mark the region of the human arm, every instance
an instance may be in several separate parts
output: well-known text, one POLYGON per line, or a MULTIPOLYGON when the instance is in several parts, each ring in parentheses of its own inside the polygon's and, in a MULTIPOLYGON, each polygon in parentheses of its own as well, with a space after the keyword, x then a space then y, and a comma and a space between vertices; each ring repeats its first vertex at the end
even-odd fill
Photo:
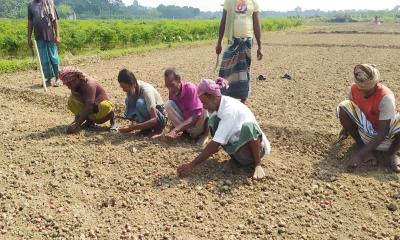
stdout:
POLYGON ((135 125, 134 121, 133 123, 132 121, 131 124, 120 128, 118 128, 118 132, 123 133, 128 133, 134 131, 135 125))
POLYGON ((366 159, 372 152, 376 150, 376 149, 385 139, 389 131, 390 127, 390 120, 381 120, 378 122, 377 131, 377 135, 373 137, 373 138, 369 143, 365 144, 359 152, 352 158, 351 162, 358 163, 362 162, 369 159, 366 159))
POLYGON ((33 24, 32 20, 28 20, 28 37, 27 35, 28 40, 28 44, 30 48, 33 48, 32 34, 33 30, 33 24))
POLYGON ((79 99, 79 101, 84 103, 84 107, 82 111, 77 115, 78 117, 69 127, 68 125, 67 133, 73 133, 78 132, 82 124, 87 120, 89 115, 93 113, 95 104, 96 91, 97 87, 95 82, 89 82, 89 81, 86 83, 81 83, 82 85, 80 86, 81 90, 79 92, 75 90, 71 90, 71 95, 78 99, 79 99))
POLYGON ((261 165, 260 147, 260 143, 259 140, 251 140, 249 143, 249 145, 253 159, 254 159, 255 166, 255 170, 253 176, 253 178, 258 180, 264 178, 266 175, 261 165))
POLYGON ((257 53, 257 58, 260 62, 261 59, 262 61, 263 55, 261 51, 261 45, 262 47, 261 40, 261 27, 259 17, 259 12, 254 12, 253 15, 253 28, 256 40, 258 46, 257 53))
POLYGON ((85 103, 85 107, 84 108, 78 115, 79 116, 77 120, 72 123, 72 124, 68 126, 67 131, 67 133, 71 134, 74 133, 78 132, 80 128, 84 121, 88 119, 88 117, 93 111, 93 104, 87 103, 85 103))
POLYGON ((58 21, 59 19, 57 10, 55 8, 55 12, 56 16, 53 24, 54 24, 55 40, 57 45, 61 42, 59 30, 59 21, 58 21))
POLYGON ((189 176, 195 167, 200 164, 206 160, 211 156, 216 153, 221 145, 217 142, 213 141, 210 141, 204 149, 194 160, 189 163, 184 164, 178 167, 177 172, 178 176, 181 177, 185 177, 189 176))
POLYGON ((184 131, 194 126, 195 126, 203 112, 201 103, 198 97, 197 90, 195 85, 186 85, 185 90, 185 100, 181 100, 185 102, 186 106, 186 110, 190 113, 190 117, 189 117, 180 124, 177 126, 168 134, 165 136, 172 138, 177 138, 179 133, 184 131))
POLYGON ((358 159, 354 160, 369 160, 365 158, 369 155, 384 141, 389 132, 390 128, 390 123, 393 118, 396 114, 395 100, 393 96, 386 96, 382 98, 382 99, 379 105, 379 119, 376 131, 378 134, 367 144, 362 148, 358 155, 358 159))
POLYGON ((227 12, 224 8, 223 13, 223 15, 220 22, 219 33, 218 41, 217 43, 216 50, 216 54, 219 55, 222 51, 222 42, 225 32, 226 21, 227 13, 227 12))
POLYGON ((58 21, 55 21, 54 26, 55 36, 56 36, 55 40, 57 45, 61 42, 61 40, 59 32, 59 25, 58 21))
POLYGON ((31 49, 33 46, 32 38, 33 28, 33 15, 29 7, 28 8, 28 21, 27 30, 28 36, 27 34, 28 44, 31 49))

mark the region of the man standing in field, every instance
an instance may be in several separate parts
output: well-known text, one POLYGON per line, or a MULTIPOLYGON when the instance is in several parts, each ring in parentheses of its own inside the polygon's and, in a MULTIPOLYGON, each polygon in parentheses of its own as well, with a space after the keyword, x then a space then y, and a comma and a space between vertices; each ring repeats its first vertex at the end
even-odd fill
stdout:
POLYGON ((60 42, 60 37, 58 25, 58 15, 53 0, 33 0, 28 6, 28 43, 30 48, 33 48, 32 33, 34 31, 40 59, 42 64, 42 68, 45 78, 47 79, 46 84, 50 87, 52 78, 56 78, 55 86, 61 86, 62 82, 57 77, 59 70, 59 59, 57 46, 60 42))
POLYGON ((222 94, 239 99, 244 104, 249 96, 250 83, 251 50, 253 43, 253 35, 255 36, 258 47, 257 54, 257 59, 261 60, 263 56, 261 49, 261 29, 259 17, 259 5, 258 0, 225 0, 222 19, 220 24, 219 37, 216 48, 216 53, 219 55, 222 51, 222 40, 224 36, 228 41, 228 46, 223 55, 223 59, 220 67, 219 76, 229 81, 229 88, 222 89, 222 94))

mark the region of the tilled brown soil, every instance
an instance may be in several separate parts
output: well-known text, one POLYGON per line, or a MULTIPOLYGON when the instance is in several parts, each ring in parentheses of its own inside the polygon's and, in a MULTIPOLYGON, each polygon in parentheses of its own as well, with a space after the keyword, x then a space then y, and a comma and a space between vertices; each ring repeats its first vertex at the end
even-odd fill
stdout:
MULTIPOLYGON (((386 34, 393 29, 400 31, 400 25, 383 26, 378 32, 376 26, 362 24, 324 26, 319 30, 302 33, 294 32, 267 33, 264 37, 263 51, 266 57, 260 62, 253 61, 252 71, 253 81, 249 104, 273 145, 273 154, 263 159, 269 177, 257 183, 251 180, 252 169, 235 169, 227 173, 222 171, 222 163, 227 157, 222 151, 201 166, 188 179, 178 179, 175 174, 177 165, 193 159, 200 150, 186 140, 170 142, 108 132, 106 126, 74 135, 65 135, 65 126, 74 119, 64 106, 69 92, 66 88, 53 88, 46 94, 40 87, 40 74, 34 71, 14 73, 0 76, 0 134, 2 141, 0 148, 0 239, 322 239, 393 239, 400 234, 400 211, 391 211, 400 205, 400 183, 398 177, 383 165, 376 168, 367 165, 355 172, 348 172, 344 166, 353 148, 349 139, 340 145, 334 144, 340 128, 335 116, 335 106, 348 95, 352 68, 357 63, 374 63, 378 65, 385 83, 397 94, 400 90, 397 81, 400 75, 400 34, 386 34), (360 33, 332 33, 333 28, 342 31, 353 31, 359 27, 360 33), (260 74, 268 77, 266 81, 255 81, 260 74), (288 72, 295 80, 280 79, 288 72)), ((204 45, 185 47, 123 57, 111 60, 99 60, 81 63, 79 67, 104 85, 120 110, 123 105, 124 95, 117 85, 116 77, 119 69, 125 67, 134 71, 138 78, 152 83, 166 97, 168 92, 163 87, 163 69, 172 65, 182 71, 183 79, 197 83, 203 78, 214 78, 215 55, 213 45, 204 45)))

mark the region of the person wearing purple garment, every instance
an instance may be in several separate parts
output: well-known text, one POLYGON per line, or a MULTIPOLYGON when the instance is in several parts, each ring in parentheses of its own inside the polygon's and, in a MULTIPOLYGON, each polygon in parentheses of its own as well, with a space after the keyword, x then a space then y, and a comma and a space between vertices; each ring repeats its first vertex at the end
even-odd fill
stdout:
POLYGON ((164 135, 171 139, 176 139, 183 133, 188 134, 191 138, 195 139, 200 146, 204 145, 208 138, 208 130, 207 126, 208 114, 207 110, 203 109, 203 105, 198 97, 196 84, 182 81, 180 74, 173 68, 169 68, 164 72, 165 85, 169 91, 169 101, 166 103, 165 108, 168 114, 168 117, 174 128, 169 132, 164 135))

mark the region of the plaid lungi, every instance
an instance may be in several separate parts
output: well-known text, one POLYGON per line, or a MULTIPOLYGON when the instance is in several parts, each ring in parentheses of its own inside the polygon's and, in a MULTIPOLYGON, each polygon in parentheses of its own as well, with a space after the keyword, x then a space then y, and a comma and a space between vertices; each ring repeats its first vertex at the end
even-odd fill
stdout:
POLYGON ((250 72, 251 58, 252 38, 233 38, 223 55, 223 57, 219 73, 219 77, 224 78, 229 81, 229 87, 222 89, 222 94, 239 99, 247 99, 249 95, 250 85, 250 72))

